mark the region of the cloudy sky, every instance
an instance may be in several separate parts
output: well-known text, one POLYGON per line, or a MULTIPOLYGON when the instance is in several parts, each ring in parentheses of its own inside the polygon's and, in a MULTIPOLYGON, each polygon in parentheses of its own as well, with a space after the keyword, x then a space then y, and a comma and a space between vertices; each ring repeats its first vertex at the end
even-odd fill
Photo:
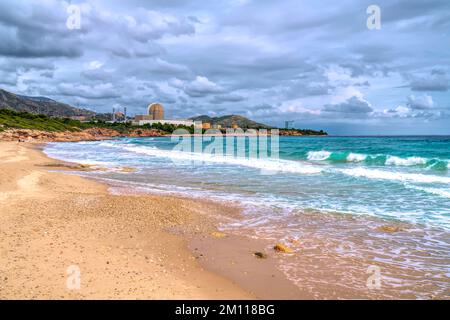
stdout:
POLYGON ((203 0, 137 0, 119 1, 107 0, 68 1, 46 0, 33 1, 1 0, 0 5, 0 88, 21 94, 42 96, 102 112, 109 112, 113 106, 127 106, 130 114, 143 113, 150 102, 157 101, 164 103, 169 118, 181 118, 204 114, 212 115, 240 114, 268 124, 282 126, 286 120, 293 120, 296 127, 322 129, 335 134, 450 134, 450 0, 372 0, 368 1, 244 0, 207 1, 203 0), (367 28, 367 6, 377 4, 381 11, 381 29, 367 28), (77 4, 81 10, 80 29, 73 25, 68 7, 77 4))

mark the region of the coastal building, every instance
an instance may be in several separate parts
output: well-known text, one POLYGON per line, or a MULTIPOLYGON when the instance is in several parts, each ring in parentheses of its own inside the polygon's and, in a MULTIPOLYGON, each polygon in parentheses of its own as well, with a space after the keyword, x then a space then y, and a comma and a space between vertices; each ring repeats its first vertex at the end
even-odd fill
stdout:
POLYGON ((203 123, 202 124, 202 129, 206 129, 206 130, 211 128, 211 124, 207 122, 203 123))
POLYGON ((125 113, 118 111, 114 113, 114 121, 119 122, 125 121, 126 120, 125 115, 125 113))
POLYGON ((120 110, 115 108, 117 107, 113 107, 112 110, 112 117, 111 121, 107 121, 107 123, 124 122, 128 121, 127 120, 127 108, 125 107, 123 108, 123 112, 119 111, 120 110))
POLYGON ((153 103, 148 106, 148 110, 147 114, 143 115, 136 115, 135 118, 135 122, 146 120, 164 120, 164 107, 159 103, 153 103))
POLYGON ((88 118, 85 116, 71 116, 70 118, 71 120, 84 121, 88 121, 88 118))
POLYGON ((143 126, 141 125, 149 124, 150 125, 158 123, 165 124, 171 124, 176 126, 179 125, 190 126, 194 125, 194 122, 192 120, 178 119, 172 119, 170 120, 166 119, 164 120, 144 120, 134 121, 133 124, 136 125, 143 126))
POLYGON ((164 118, 164 109, 162 105, 158 103, 153 103, 148 106, 148 113, 151 117, 152 115, 153 120, 163 120, 164 118))
POLYGON ((151 125, 157 123, 165 124, 180 125, 190 126, 194 125, 194 121, 185 119, 164 119, 164 108, 162 104, 158 103, 153 103, 148 106, 148 114, 142 115, 136 115, 132 124, 141 126, 147 124, 151 125))

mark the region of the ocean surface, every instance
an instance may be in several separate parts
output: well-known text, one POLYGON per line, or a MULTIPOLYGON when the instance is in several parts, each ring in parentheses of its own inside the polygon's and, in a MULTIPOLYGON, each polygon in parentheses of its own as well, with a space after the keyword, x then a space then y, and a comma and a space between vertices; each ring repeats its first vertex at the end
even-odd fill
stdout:
MULTIPOLYGON (((106 167, 110 170, 82 174, 144 192, 176 194, 235 202, 244 208, 243 218, 223 225, 223 229, 275 240, 326 238, 326 254, 341 259, 359 259, 359 269, 374 259, 386 267, 393 289, 382 297, 450 297, 450 137, 279 137, 278 158, 269 138, 267 158, 263 148, 252 154, 249 138, 236 138, 233 153, 242 148, 240 155, 231 155, 226 142, 209 138, 194 149, 181 151, 179 138, 173 140, 169 137, 147 138, 126 138, 108 141, 48 144, 44 151, 51 157, 63 160, 106 167), (376 228, 389 223, 400 224, 407 232, 392 235, 376 232, 376 228), (122 172, 121 167, 136 168, 136 172, 122 172), (317 217, 317 223, 311 225, 311 217, 317 217), (384 248, 378 245, 383 240, 384 248), (374 254, 383 257, 375 259, 374 254), (242 139, 240 146, 237 139, 242 139)), ((313 275, 298 274, 298 268, 305 261, 295 261, 290 264, 284 261, 284 271, 294 280, 307 276, 311 278, 308 288, 319 298, 323 296, 313 275)), ((350 284, 355 277, 347 273, 348 279, 347 285, 337 285, 337 290, 358 285, 350 284)), ((365 288, 365 284, 359 286, 362 293, 365 288)), ((311 255, 317 248, 310 247, 311 255)))

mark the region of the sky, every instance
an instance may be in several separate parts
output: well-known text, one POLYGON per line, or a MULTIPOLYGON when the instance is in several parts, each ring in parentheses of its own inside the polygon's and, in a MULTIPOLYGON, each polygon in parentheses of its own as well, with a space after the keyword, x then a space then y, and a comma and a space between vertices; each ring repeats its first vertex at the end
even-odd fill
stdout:
POLYGON ((242 0, 197 1, 191 0, 66 1, 48 0, 30 1, 2 0, 0 4, 0 88, 20 94, 46 97, 99 112, 111 112, 112 108, 126 106, 129 115, 145 113, 147 104, 160 101, 165 107, 167 118, 184 118, 204 114, 212 116, 239 114, 270 125, 283 127, 288 119, 297 128, 323 129, 332 134, 351 135, 378 134, 450 134, 450 0, 372 0, 368 1, 242 0), (367 21, 373 19, 373 11, 366 11, 371 4, 380 8, 380 28, 369 28, 367 21), (80 13, 78 18, 74 6, 80 13))

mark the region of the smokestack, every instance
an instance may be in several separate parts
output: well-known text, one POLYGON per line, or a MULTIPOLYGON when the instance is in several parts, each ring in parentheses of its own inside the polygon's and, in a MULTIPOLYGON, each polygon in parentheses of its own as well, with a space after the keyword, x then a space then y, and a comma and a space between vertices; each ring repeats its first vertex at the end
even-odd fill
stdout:
POLYGON ((112 115, 112 121, 115 122, 115 109, 113 106, 112 115))
POLYGON ((127 118, 127 107, 124 107, 124 122, 126 122, 127 118))

